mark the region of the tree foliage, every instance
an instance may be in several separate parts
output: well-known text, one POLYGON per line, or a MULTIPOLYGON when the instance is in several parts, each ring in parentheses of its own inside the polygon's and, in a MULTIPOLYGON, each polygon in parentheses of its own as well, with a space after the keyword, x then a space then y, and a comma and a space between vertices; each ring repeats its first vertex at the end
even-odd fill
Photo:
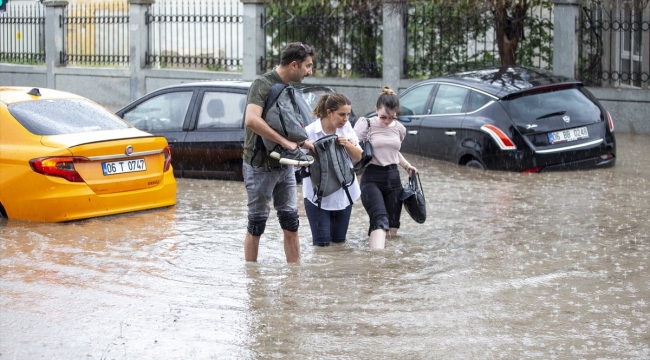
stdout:
MULTIPOLYGON (((549 64, 552 57, 551 36, 552 24, 549 18, 542 18, 545 14, 550 16, 552 5, 550 0, 437 0, 432 1, 414 0, 403 0, 410 10, 421 8, 426 9, 427 17, 434 20, 418 31, 413 29, 421 22, 427 21, 416 16, 413 23, 409 23, 409 33, 413 34, 409 40, 424 39, 430 53, 435 52, 439 58, 447 58, 446 66, 466 68, 474 66, 483 66, 497 63, 502 66, 533 65, 533 59, 541 59, 537 62, 549 64), (531 11, 534 8, 540 11, 532 16, 531 11)), ((399 3, 394 5, 393 10, 399 11, 399 3)), ((444 66, 438 66, 444 72, 444 66)))
POLYGON ((267 36, 271 51, 267 51, 267 67, 278 63, 281 50, 290 42, 299 41, 315 46, 318 52, 316 60, 316 69, 321 76, 381 77, 381 62, 380 51, 382 47, 381 8, 375 2, 361 1, 353 1, 337 2, 305 0, 297 1, 274 1, 267 6, 266 14, 267 36))
POLYGON ((381 69, 383 11, 400 14, 406 23, 406 43, 405 76, 414 78, 424 77, 489 66, 535 65, 545 67, 550 67, 552 55, 552 25, 549 18, 545 18, 552 10, 551 0, 396 0, 385 7, 385 0, 361 0, 339 1, 311 0, 283 0, 271 2, 267 8, 267 34, 273 50, 268 57, 273 58, 286 43, 299 40, 314 45, 319 50, 318 67, 323 76, 346 76, 381 77, 381 69), (547 11, 546 15, 530 15, 533 8, 547 11))

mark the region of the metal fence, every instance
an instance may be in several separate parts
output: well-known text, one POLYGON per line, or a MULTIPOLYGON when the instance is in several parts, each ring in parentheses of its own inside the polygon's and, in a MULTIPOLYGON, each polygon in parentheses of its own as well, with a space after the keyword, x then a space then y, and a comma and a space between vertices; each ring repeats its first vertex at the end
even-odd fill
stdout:
POLYGON ((382 76, 381 50, 382 46, 382 28, 381 24, 382 12, 381 2, 365 2, 352 0, 344 2, 315 2, 305 6, 287 1, 277 1, 269 4, 261 20, 261 25, 266 29, 267 49, 264 59, 260 59, 261 71, 266 71, 279 64, 281 52, 287 44, 298 40, 316 47, 318 53, 314 68, 314 76, 339 77, 367 77, 374 78, 382 76))
POLYGON ((650 61, 647 48, 650 44, 650 2, 646 0, 616 1, 607 1, 585 0, 580 20, 579 59, 577 77, 590 86, 627 86, 648 88, 650 84, 650 61))
MULTIPOLYGON (((298 39, 315 46, 319 51, 316 66, 316 76, 378 78, 382 76, 382 51, 383 13, 382 2, 351 0, 343 2, 315 2, 306 7, 301 1, 269 1, 259 25, 265 28, 267 51, 259 61, 262 72, 279 63, 280 52, 288 42, 298 39)), ((243 5, 240 0, 156 0, 147 14, 148 49, 145 57, 147 65, 158 68, 195 68, 224 71, 241 71, 243 59, 243 5)), ((650 0, 584 0, 578 28, 579 60, 576 76, 591 86, 626 86, 648 88, 650 81, 650 0)), ((448 7, 454 2, 431 1, 412 2, 403 11, 406 39, 403 77, 419 78, 499 64, 493 20, 490 12, 467 13, 448 7)), ((64 50, 59 56, 63 65, 124 66, 129 65, 129 0, 71 0, 59 22, 63 34, 64 50)), ((37 1, 9 1, 6 13, 0 15, 0 62, 23 64, 42 64, 45 60, 45 7, 37 1)), ((550 68, 552 57, 553 12, 550 0, 536 0, 529 12, 517 53, 519 64, 550 68)))
POLYGON ((7 5, 7 9, 6 13, 0 15, 0 62, 14 63, 19 64, 41 64, 45 62, 45 8, 38 3, 10 2, 7 5))
POLYGON ((63 65, 124 66, 129 66, 129 34, 128 30, 129 16, 129 5, 127 0, 109 1, 85 1, 79 0, 68 4, 61 20, 61 27, 63 32, 64 50, 60 55, 60 60, 63 65))
POLYGON ((241 71, 243 60, 243 4, 238 0, 219 0, 207 1, 185 0, 159 0, 151 6, 150 11, 147 15, 148 33, 148 50, 146 56, 147 65, 157 68, 196 68, 220 71, 241 71))

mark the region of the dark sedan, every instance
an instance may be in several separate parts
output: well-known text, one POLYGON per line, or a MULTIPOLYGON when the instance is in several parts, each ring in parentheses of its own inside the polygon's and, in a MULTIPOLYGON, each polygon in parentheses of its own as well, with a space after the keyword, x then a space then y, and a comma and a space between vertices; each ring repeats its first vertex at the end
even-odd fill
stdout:
MULTIPOLYGON (((205 81, 168 86, 148 94, 119 110, 117 114, 137 128, 166 138, 172 150, 172 164, 175 176, 179 177, 241 180, 242 157, 244 136, 244 114, 247 92, 252 82, 238 81, 205 81)), ((334 92, 331 88, 324 86, 299 84, 295 86, 301 95, 298 104, 303 112, 310 113, 321 94, 334 92)))
POLYGON ((484 169, 535 172, 564 169, 583 169, 613 166, 616 160, 616 147, 613 122, 610 115, 581 82, 534 68, 519 67, 515 68, 497 68, 461 73, 422 81, 408 88, 400 96, 401 114, 399 121, 407 128, 407 134, 402 146, 402 152, 421 155, 458 164, 484 169))

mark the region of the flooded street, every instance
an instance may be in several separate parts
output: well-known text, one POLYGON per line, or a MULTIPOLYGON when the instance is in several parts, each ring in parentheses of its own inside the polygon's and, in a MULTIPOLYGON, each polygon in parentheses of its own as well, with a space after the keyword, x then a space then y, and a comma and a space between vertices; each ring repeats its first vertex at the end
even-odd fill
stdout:
POLYGON ((286 265, 278 219, 272 214, 260 244, 259 263, 244 262, 243 242, 247 221, 243 182, 178 179, 178 204, 172 208, 63 224, 48 224, 0 220, 0 359, 178 359, 359 358, 363 359, 486 358, 592 359, 599 358, 650 359, 650 135, 617 134, 618 158, 616 167, 592 171, 531 174, 480 171, 406 154, 407 159, 419 169, 427 202, 427 223, 417 224, 403 211, 400 236, 388 240, 386 250, 368 250, 367 217, 360 201, 355 202, 347 243, 326 248, 313 248, 306 216, 301 207, 301 264, 286 265))

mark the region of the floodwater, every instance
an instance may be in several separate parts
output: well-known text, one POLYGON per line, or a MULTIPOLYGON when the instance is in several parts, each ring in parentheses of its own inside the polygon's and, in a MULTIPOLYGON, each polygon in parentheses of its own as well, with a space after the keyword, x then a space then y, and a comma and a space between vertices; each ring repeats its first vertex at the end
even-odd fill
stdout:
POLYGON ((301 209, 301 263, 289 265, 285 262, 279 225, 273 214, 260 244, 259 263, 246 263, 243 258, 243 241, 246 225, 245 191, 242 182, 179 179, 177 205, 172 208, 63 224, 43 224, 3 220, 0 224, 0 359, 261 359, 276 358, 405 359, 531 358, 650 359, 650 135, 618 134, 618 159, 615 168, 590 171, 535 174, 484 172, 407 155, 410 162, 419 168, 427 201, 428 220, 419 225, 403 214, 400 235, 388 241, 386 250, 368 250, 366 215, 359 201, 355 205, 347 243, 326 248, 312 247, 306 216, 301 209))

